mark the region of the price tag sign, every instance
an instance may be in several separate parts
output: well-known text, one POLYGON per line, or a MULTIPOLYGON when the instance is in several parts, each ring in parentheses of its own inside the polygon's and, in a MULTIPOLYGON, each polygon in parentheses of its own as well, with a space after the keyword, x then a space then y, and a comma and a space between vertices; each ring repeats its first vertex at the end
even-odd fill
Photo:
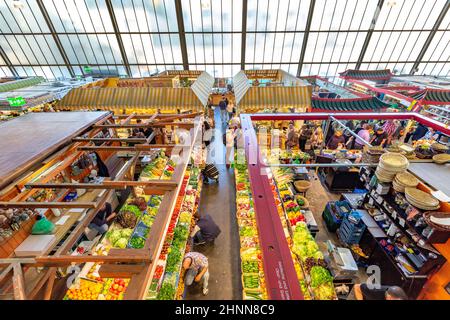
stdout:
POLYGON ((397 212, 395 211, 393 211, 392 215, 393 219, 396 219, 397 217, 397 212))
POLYGON ((13 98, 7 98, 8 101, 10 106, 14 107, 18 107, 22 106, 26 104, 26 100, 22 97, 17 97, 13 98))

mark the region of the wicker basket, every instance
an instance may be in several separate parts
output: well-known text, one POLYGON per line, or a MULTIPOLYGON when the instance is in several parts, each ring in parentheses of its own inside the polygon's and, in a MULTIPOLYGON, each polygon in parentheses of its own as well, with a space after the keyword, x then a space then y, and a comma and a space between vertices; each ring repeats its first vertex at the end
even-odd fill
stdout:
POLYGON ((445 231, 450 232, 450 225, 443 225, 437 224, 431 220, 432 215, 433 216, 439 218, 450 218, 450 213, 441 212, 429 211, 423 214, 424 219, 427 224, 436 229, 441 231, 445 231))
POLYGON ((306 192, 311 186, 311 182, 306 180, 297 180, 299 181, 295 181, 294 184, 295 189, 299 192, 306 192))

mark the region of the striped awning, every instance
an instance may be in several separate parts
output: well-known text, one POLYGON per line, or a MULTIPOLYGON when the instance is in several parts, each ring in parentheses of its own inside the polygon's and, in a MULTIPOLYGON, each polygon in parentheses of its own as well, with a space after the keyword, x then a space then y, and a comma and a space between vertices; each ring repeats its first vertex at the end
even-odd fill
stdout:
POLYGON ((422 90, 411 95, 410 95, 413 99, 418 100, 423 104, 428 105, 450 105, 450 90, 440 89, 432 89, 429 88, 422 90))
POLYGON ((235 101, 236 105, 240 105, 240 103, 242 99, 245 95, 248 90, 251 86, 249 83, 249 80, 246 75, 244 71, 240 71, 240 72, 236 74, 233 78, 233 82, 235 97, 235 101))
POLYGON ((381 80, 389 80, 393 75, 390 70, 391 69, 379 70, 359 70, 349 69, 345 71, 340 73, 340 77, 344 79, 366 80, 372 80, 376 81, 381 80))
POLYGON ((190 77, 194 78, 199 77, 202 73, 202 71, 198 70, 166 70, 162 72, 158 75, 178 76, 192 78, 190 77))
POLYGON ((109 110, 114 111, 126 109, 158 109, 165 110, 188 109, 195 111, 202 111, 204 106, 191 88, 168 88, 162 87, 158 88, 142 87, 135 88, 109 87, 105 88, 77 88, 70 91, 56 106, 57 110, 109 110))
POLYGON ((369 112, 380 111, 389 107, 390 105, 386 103, 375 97, 366 98, 344 99, 338 99, 318 98, 314 97, 312 100, 312 112, 330 112, 328 111, 337 112, 369 112))
POLYGON ((297 109, 302 108, 309 108, 311 105, 311 100, 312 90, 311 86, 305 86, 283 87, 250 87, 240 102, 239 107, 242 113, 248 110, 258 110, 284 108, 293 108, 297 109))
POLYGON ((204 106, 206 106, 208 102, 209 96, 214 85, 214 81, 215 81, 214 77, 213 77, 206 72, 202 72, 201 74, 191 86, 192 91, 194 92, 203 105, 204 106))

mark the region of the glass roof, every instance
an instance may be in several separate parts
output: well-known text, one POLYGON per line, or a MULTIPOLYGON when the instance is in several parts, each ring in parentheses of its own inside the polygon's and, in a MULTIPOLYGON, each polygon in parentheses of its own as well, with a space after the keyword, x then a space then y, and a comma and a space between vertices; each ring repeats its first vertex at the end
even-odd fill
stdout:
POLYGON ((0 0, 0 77, 16 75, 21 76, 39 75, 48 78, 65 78, 92 72, 98 74, 143 77, 165 70, 178 69, 205 70, 216 77, 232 77, 241 69, 283 69, 294 75, 311 75, 332 76, 349 68, 372 69, 390 68, 396 74, 419 74, 450 76, 450 14, 448 0, 178 0, 0 0))

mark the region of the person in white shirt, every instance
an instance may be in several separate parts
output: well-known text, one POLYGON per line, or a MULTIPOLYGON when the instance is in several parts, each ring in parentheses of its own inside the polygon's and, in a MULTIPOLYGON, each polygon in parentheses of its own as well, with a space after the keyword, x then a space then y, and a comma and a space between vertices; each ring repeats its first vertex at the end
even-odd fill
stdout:
POLYGON ((225 156, 226 166, 228 170, 230 168, 230 164, 232 160, 232 156, 234 155, 234 151, 235 139, 237 135, 237 130, 236 128, 226 129, 226 158, 225 156))

